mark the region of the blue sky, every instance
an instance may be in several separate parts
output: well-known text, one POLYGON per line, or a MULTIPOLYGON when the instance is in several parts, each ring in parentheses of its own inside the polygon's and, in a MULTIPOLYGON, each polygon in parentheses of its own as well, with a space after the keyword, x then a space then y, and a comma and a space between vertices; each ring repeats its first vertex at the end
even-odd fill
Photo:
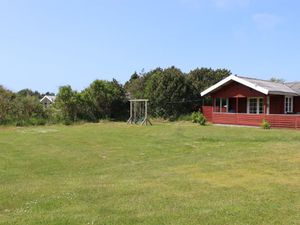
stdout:
POLYGON ((86 87, 95 79, 110 79, 114 78, 123 83, 127 80, 134 71, 149 70, 158 67, 166 67, 174 65, 180 68, 185 72, 197 67, 228 68, 235 74, 267 79, 274 77, 283 78, 289 81, 300 80, 300 63, 299 59, 300 47, 300 1, 266 0, 108 0, 42 0, 0 0, 0 84, 15 91, 28 87, 34 90, 56 92, 59 86, 69 84, 75 89, 80 90, 86 87))

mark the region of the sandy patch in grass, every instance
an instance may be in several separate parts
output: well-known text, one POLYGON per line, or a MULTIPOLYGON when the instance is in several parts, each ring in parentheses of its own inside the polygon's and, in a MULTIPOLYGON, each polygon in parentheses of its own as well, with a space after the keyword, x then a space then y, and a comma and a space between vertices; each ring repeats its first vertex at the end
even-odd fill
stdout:
POLYGON ((21 133, 38 133, 42 134, 49 133, 54 133, 59 131, 57 129, 49 128, 18 128, 17 131, 21 133))

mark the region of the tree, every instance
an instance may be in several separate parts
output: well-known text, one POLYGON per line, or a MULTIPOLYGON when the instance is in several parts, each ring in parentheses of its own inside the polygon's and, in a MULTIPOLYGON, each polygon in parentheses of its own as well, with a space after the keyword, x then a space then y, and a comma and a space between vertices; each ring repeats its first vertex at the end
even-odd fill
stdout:
POLYGON ((68 86, 63 86, 59 88, 59 92, 58 92, 56 100, 54 104, 54 106, 60 110, 62 114, 63 119, 66 121, 71 121, 73 122, 77 120, 78 111, 79 111, 78 99, 78 95, 76 91, 72 90, 71 86, 67 85, 68 86))
POLYGON ((41 95, 42 96, 48 95, 51 96, 55 96, 55 93, 47 91, 47 92, 41 95))
MULTIPOLYGON (((28 89, 24 89, 16 93, 14 93, 0 86, 0 123, 15 122, 29 122, 31 125, 31 119, 47 119, 51 118, 56 119, 53 122, 57 121, 57 117, 62 119, 66 122, 71 122, 79 120, 91 121, 95 122, 101 119, 118 119, 128 117, 128 98, 148 98, 150 101, 149 113, 155 116, 167 118, 173 118, 190 112, 199 108, 201 100, 200 92, 232 73, 228 70, 224 69, 198 68, 185 74, 179 69, 174 66, 166 69, 158 68, 145 73, 143 69, 140 73, 134 72, 124 86, 119 83, 114 79, 112 81, 100 80, 96 80, 89 85, 91 86, 80 92, 73 91, 70 85, 60 87, 54 106, 49 109, 43 107, 39 100, 42 96, 39 92, 28 89)), ((53 95, 53 93, 46 92, 47 95, 53 95)))
POLYGON ((281 78, 272 77, 270 80, 270 81, 278 83, 285 83, 285 80, 281 78))
POLYGON ((220 69, 214 70, 210 68, 196 68, 188 73, 187 78, 190 82, 192 84, 193 90, 193 96, 196 98, 201 98, 201 97, 200 93, 209 87, 213 85, 228 76, 231 75, 231 71, 224 69, 220 69))
POLYGON ((24 96, 20 95, 17 95, 12 102, 13 107, 12 108, 12 117, 17 121, 28 121, 33 118, 37 118, 41 119, 46 117, 46 114, 42 104, 41 105, 37 96, 32 96, 28 95, 24 96))
MULTIPOLYGON (((192 90, 193 99, 202 99, 201 92, 218 82, 226 77, 231 75, 230 71, 226 69, 218 69, 214 70, 210 68, 196 68, 188 73, 187 78, 188 82, 191 84, 192 90)), ((198 102, 199 103, 193 104, 193 108, 198 108, 200 107, 202 103, 198 102)), ((210 99, 204 98, 203 100, 209 103, 210 99)))
POLYGON ((18 93, 17 91, 17 95, 25 97, 26 96, 34 96, 39 99, 43 98, 42 97, 42 93, 41 95, 38 91, 33 91, 30 89, 24 89, 20 90, 18 93))
POLYGON ((150 101, 150 112, 155 116, 163 117, 165 118, 176 117, 188 111, 188 109, 191 92, 189 84, 186 80, 185 75, 178 69, 174 67, 171 67, 164 70, 155 70, 152 74, 147 83, 146 90, 146 96, 150 101))
POLYGON ((132 73, 130 80, 125 83, 124 87, 127 95, 129 99, 138 98, 144 98, 144 91, 146 83, 145 74, 143 73, 137 74, 135 71, 133 75, 132 73))
POLYGON ((110 115, 110 104, 112 96, 112 91, 109 87, 109 83, 108 81, 100 80, 95 80, 90 86, 87 91, 90 98, 89 100, 94 108, 94 114, 97 119, 100 119, 107 118, 107 115, 110 115))
POLYGON ((12 101, 15 97, 15 95, 10 91, 6 89, 2 86, 0 84, 0 122, 1 124, 4 123, 9 119, 12 106, 12 101))
POLYGON ((133 80, 139 79, 141 77, 137 74, 136 70, 131 76, 129 80, 129 82, 133 80))
POLYGON ((17 93, 14 93, 0 86, 0 124, 7 123, 14 123, 17 125, 38 125, 45 124, 45 122, 48 117, 47 110, 43 108, 43 104, 40 104, 37 92, 34 92, 28 89, 25 89, 17 93))
POLYGON ((121 119, 128 115, 127 104, 127 102, 125 90, 124 88, 117 80, 113 79, 112 83, 111 81, 111 86, 113 90, 113 96, 111 104, 111 113, 110 117, 114 119, 121 119))
POLYGON ((126 110, 125 107, 126 98, 124 89, 114 78, 113 81, 96 80, 86 89, 81 93, 81 96, 87 112, 85 112, 89 120, 95 120, 107 118, 116 118, 120 117, 123 112, 124 114, 126 110))

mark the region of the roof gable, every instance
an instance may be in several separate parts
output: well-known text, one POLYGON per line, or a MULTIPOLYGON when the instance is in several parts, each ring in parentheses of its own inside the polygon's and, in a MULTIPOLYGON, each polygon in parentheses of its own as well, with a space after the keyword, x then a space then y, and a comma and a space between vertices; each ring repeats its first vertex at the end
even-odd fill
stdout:
POLYGON ((204 96, 219 89, 223 86, 231 81, 235 81, 246 86, 264 94, 268 94, 268 90, 262 87, 256 85, 251 82, 248 81, 239 77, 234 75, 230 75, 214 85, 205 90, 206 91, 201 92, 201 96, 204 96))
POLYGON ((56 96, 45 95, 40 101, 41 102, 42 102, 46 99, 50 101, 52 104, 55 100, 56 96))
POLYGON ((295 96, 300 94, 300 82, 296 84, 299 84, 299 91, 297 91, 293 89, 286 84, 269 81, 262 80, 244 77, 234 76, 236 75, 230 75, 224 79, 202 92, 201 91, 201 96, 204 96, 208 94, 216 91, 220 89, 225 85, 232 81, 236 81, 237 82, 261 93, 266 95, 271 94, 293 95, 295 95, 295 96))

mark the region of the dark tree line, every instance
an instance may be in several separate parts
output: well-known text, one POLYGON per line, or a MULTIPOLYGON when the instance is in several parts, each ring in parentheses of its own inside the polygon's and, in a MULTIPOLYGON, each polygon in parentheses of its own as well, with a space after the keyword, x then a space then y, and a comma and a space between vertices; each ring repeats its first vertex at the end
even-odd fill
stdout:
POLYGON ((15 93, 0 86, 0 124, 15 124, 17 125, 54 123, 63 122, 67 124, 79 121, 83 121, 96 122, 102 119, 126 119, 128 116, 128 98, 146 98, 150 100, 150 115, 154 117, 162 117, 166 119, 172 119, 184 114, 190 113, 198 110, 202 102, 200 92, 231 74, 229 70, 224 69, 198 68, 186 73, 175 67, 171 67, 165 69, 157 68, 148 72, 134 73, 127 82, 123 85, 114 80, 110 81, 102 80, 96 80, 90 84, 90 86, 79 92, 74 90, 68 85, 60 87, 57 94, 55 103, 50 107, 44 107, 39 101, 45 94, 52 95, 53 93, 47 93, 43 94, 29 89, 25 89, 15 93))
POLYGON ((214 70, 210 68, 198 68, 193 70, 186 74, 176 67, 171 67, 164 69, 158 68, 148 72, 139 74, 135 73, 131 76, 130 80, 125 84, 125 89, 127 93, 129 93, 131 98, 146 98, 150 100, 150 115, 157 117, 162 117, 168 119, 177 117, 181 115, 193 112, 198 110, 202 103, 201 92, 210 86, 216 83, 227 76, 231 75, 231 71, 224 69, 220 69, 214 70))
POLYGON ((25 124, 34 125, 40 125, 45 124, 47 119, 48 119, 50 114, 49 110, 43 107, 39 100, 42 95, 37 92, 32 92, 31 90, 27 89, 22 90, 16 93, 6 89, 2 86, 0 86, 0 124, 6 124, 27 125, 25 124))
POLYGON ((124 87, 115 80, 111 81, 99 80, 95 80, 89 87, 84 90, 80 92, 74 91, 70 86, 66 86, 60 87, 55 103, 53 106, 61 117, 60 119, 64 121, 70 122, 74 122, 80 120, 92 122, 96 122, 102 119, 124 119, 127 114, 127 110, 126 106, 127 102, 124 87))

